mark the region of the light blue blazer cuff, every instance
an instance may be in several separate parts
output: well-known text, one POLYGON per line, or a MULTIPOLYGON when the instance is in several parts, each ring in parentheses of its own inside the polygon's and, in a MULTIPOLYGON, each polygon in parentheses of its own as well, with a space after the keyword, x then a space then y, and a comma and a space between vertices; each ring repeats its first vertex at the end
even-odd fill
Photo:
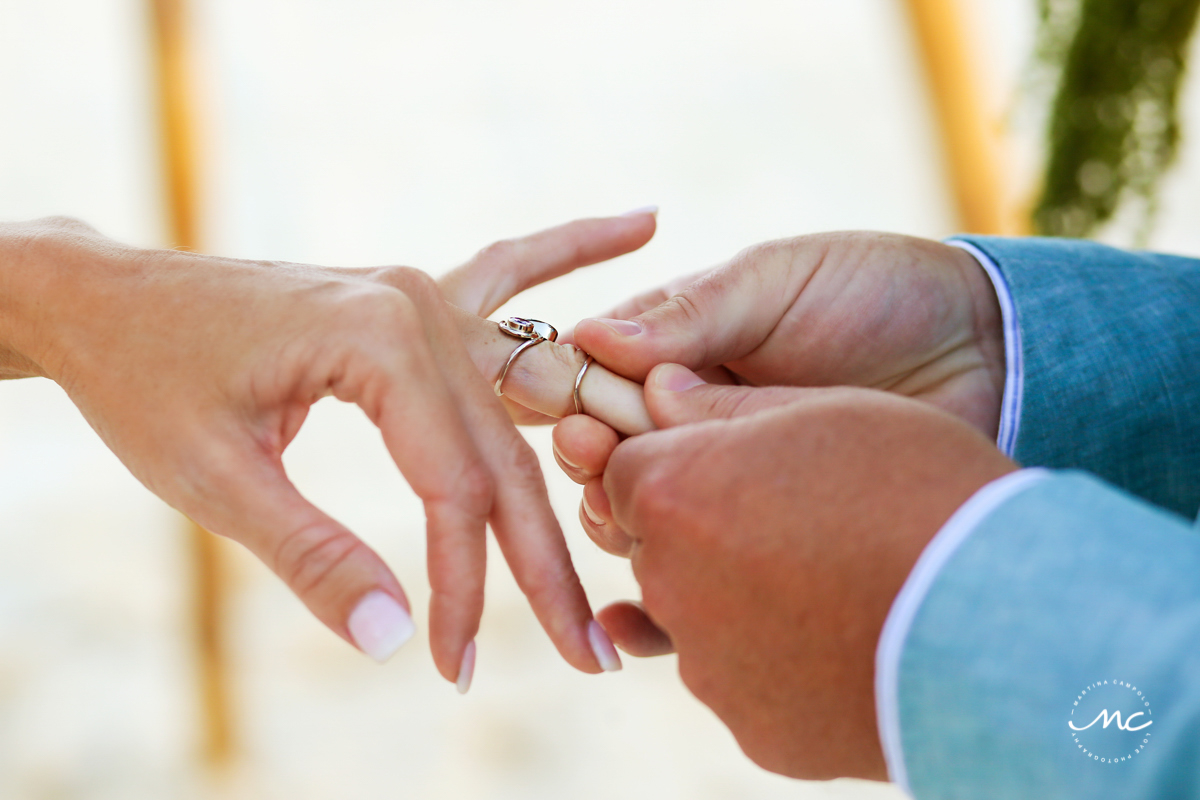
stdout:
POLYGON ((1090 242, 1060 239, 959 236, 988 255, 1002 272, 1011 293, 1020 329, 1024 371, 1021 416, 1014 455, 1022 465, 1084 469, 1152 502, 1192 518, 1200 506, 1200 280, 1200 260, 1172 256, 1129 252, 1090 242))
POLYGON ((1121 798, 1200 798, 1200 536, 1185 519, 1151 505, 1086 474, 1059 471, 1013 496, 993 510, 949 558, 916 613, 901 654, 898 682, 900 737, 909 786, 916 798, 990 799, 1121 798))

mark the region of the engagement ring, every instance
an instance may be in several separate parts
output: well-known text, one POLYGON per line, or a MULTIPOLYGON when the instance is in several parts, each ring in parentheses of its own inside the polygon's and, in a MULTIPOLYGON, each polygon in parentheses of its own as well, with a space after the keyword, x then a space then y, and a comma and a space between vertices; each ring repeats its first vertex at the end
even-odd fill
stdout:
POLYGON ((557 330, 551 325, 543 321, 518 317, 513 316, 498 323, 500 330, 506 334, 513 337, 526 340, 512 352, 494 386, 494 391, 497 397, 503 397, 502 387, 504 380, 511 366, 522 352, 544 341, 555 341, 558 334, 557 330))

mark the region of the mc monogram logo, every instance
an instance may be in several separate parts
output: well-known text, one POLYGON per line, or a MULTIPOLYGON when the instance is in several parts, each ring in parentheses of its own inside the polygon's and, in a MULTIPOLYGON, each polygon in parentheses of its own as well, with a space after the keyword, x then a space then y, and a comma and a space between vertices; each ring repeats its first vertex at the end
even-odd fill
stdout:
POLYGON ((1132 759, 1142 752, 1151 740, 1152 712, 1149 702, 1142 691, 1128 682, 1114 679, 1096 682, 1084 688, 1077 697, 1071 709, 1068 725, 1077 748, 1088 759, 1099 763, 1118 764, 1132 759))

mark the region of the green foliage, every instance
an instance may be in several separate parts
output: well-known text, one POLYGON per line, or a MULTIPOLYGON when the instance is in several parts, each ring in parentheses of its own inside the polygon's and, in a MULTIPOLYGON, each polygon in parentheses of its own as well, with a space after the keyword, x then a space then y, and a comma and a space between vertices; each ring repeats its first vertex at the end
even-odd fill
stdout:
POLYGON ((1143 237, 1153 216, 1155 194, 1160 178, 1173 160, 1180 137, 1176 103, 1185 68, 1187 44, 1196 22, 1200 0, 1038 0, 1042 23, 1038 51, 1040 60, 1058 71, 1058 86, 1049 121, 1049 150, 1043 192, 1034 212, 1034 226, 1040 234, 1079 237, 1091 235, 1129 198, 1144 200, 1143 237))

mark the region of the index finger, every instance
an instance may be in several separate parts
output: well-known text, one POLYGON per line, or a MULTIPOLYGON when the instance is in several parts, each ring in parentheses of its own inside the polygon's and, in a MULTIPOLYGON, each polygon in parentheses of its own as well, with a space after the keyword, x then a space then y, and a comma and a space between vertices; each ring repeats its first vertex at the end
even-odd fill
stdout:
POLYGON ((497 242, 487 247, 466 263, 440 278, 438 284, 444 296, 453 304, 480 316, 488 316, 506 302, 527 289, 585 266, 609 260, 641 248, 652 238, 656 229, 656 209, 643 209, 623 216, 578 220, 520 238, 497 242))

